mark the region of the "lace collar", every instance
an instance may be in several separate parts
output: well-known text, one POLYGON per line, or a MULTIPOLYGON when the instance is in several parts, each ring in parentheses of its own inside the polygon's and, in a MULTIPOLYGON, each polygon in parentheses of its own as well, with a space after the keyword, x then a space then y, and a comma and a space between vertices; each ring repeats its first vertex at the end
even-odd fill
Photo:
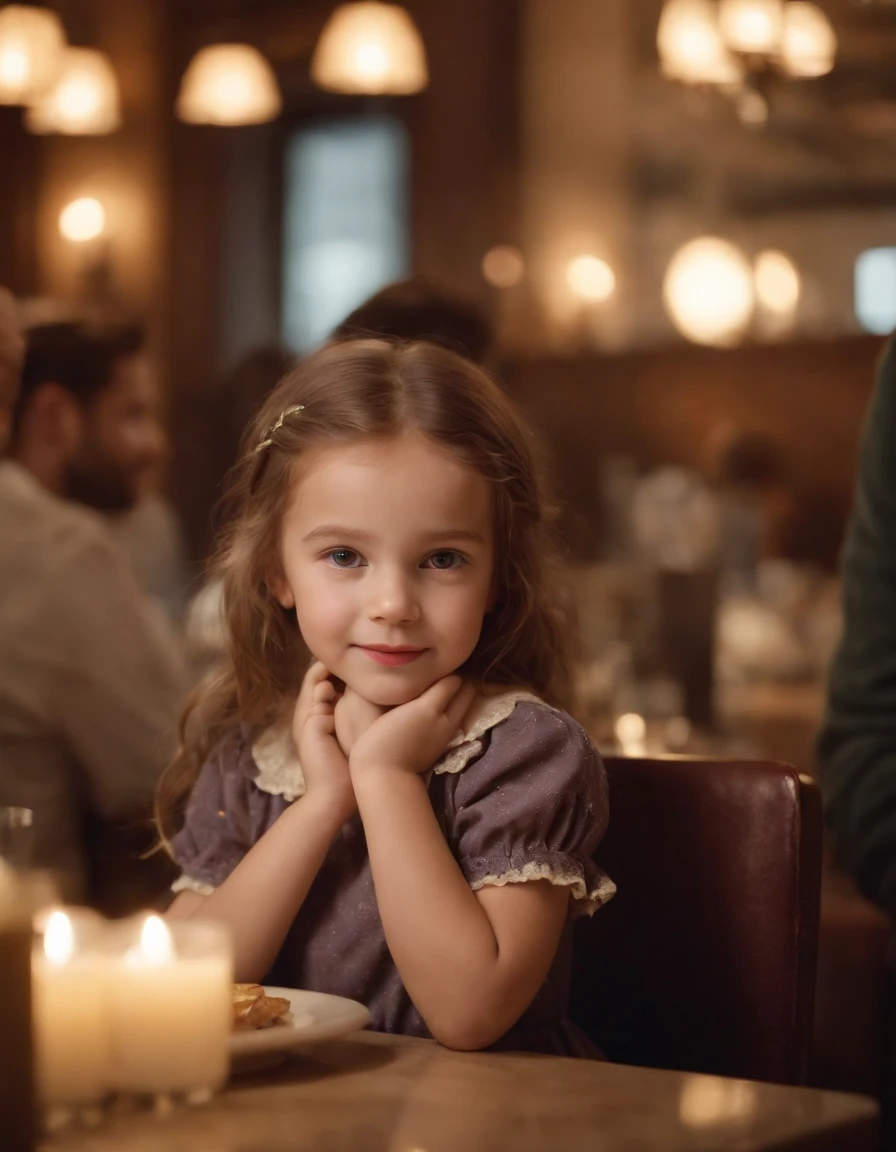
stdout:
MULTIPOLYGON (((505 720, 511 715, 517 704, 522 702, 543 703, 539 697, 524 689, 480 693, 467 714, 465 728, 455 739, 433 769, 434 774, 455 774, 461 772, 473 758, 481 753, 485 733, 505 720)), ((305 783, 290 726, 281 724, 267 728, 257 736, 252 746, 252 757, 258 770, 255 784, 261 791, 293 801, 305 794, 305 783)))

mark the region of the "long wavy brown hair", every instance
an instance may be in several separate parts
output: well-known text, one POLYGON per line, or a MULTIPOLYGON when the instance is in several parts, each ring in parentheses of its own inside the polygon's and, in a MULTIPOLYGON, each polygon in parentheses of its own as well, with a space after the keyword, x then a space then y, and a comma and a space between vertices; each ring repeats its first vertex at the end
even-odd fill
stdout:
POLYGON ((157 821, 163 844, 182 823, 187 800, 205 759, 236 725, 267 726, 281 715, 298 691, 309 660, 293 611, 282 608, 271 588, 271 580, 281 574, 279 544, 281 521, 299 477, 296 466, 310 449, 372 437, 394 437, 407 430, 417 431, 452 451, 487 480, 493 491, 497 598, 463 673, 485 684, 529 685, 551 703, 566 704, 569 698, 569 599, 554 536, 554 510, 546 495, 538 450, 509 398, 485 372, 452 352, 428 343, 396 344, 378 340, 353 340, 329 345, 306 359, 275 388, 246 432, 239 460, 229 477, 227 497, 234 514, 219 543, 213 570, 221 580, 228 651, 223 666, 194 692, 182 719, 180 748, 161 779, 157 800, 157 821))

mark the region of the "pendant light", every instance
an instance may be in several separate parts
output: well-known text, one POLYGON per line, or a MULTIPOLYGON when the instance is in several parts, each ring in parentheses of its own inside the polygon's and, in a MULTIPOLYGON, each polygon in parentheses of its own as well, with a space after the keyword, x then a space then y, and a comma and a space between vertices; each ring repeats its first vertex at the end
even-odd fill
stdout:
POLYGON ((117 78, 109 57, 101 51, 84 48, 68 48, 64 53, 58 77, 52 87, 27 110, 25 119, 26 127, 36 134, 102 135, 114 132, 121 126, 120 98, 117 78))
POLYGON ((258 50, 248 44, 232 43, 208 46, 196 53, 184 74, 176 107, 178 117, 187 123, 226 126, 240 126, 264 123, 274 119, 281 111, 282 101, 276 78, 270 64, 258 50))
POLYGON ((56 76, 66 43, 65 33, 61 22, 55 13, 45 8, 11 4, 0 9, 0 104, 22 105, 29 104, 48 88, 56 76))
POLYGON ((311 77, 319 87, 343 94, 370 95, 408 95, 418 93, 427 87, 429 79, 426 51, 418 29, 407 10, 398 5, 371 0, 365 2, 345 3, 337 8, 323 30, 312 61, 311 77))

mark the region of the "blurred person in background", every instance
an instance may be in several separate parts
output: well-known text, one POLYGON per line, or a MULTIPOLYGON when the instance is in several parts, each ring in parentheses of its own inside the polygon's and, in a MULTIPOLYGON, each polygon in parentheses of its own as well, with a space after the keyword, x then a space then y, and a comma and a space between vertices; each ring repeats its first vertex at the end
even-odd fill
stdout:
POLYGON ((709 477, 719 501, 720 523, 719 562, 725 592, 753 593, 757 591, 760 561, 783 555, 787 546, 787 536, 794 509, 794 493, 787 462, 782 448, 773 437, 762 431, 743 430, 729 423, 714 430, 709 439, 709 477))
POLYGON ((172 638, 142 593, 103 516, 133 508, 164 449, 153 380, 142 352, 142 336, 136 327, 95 330, 73 323, 41 327, 30 332, 19 396, 13 412, 8 456, 0 466, 0 802, 34 809, 34 864, 56 874, 64 900, 88 900, 111 912, 124 912, 144 901, 165 882, 155 863, 141 866, 134 858, 134 828, 151 813, 154 785, 176 742, 176 725, 183 692, 183 670, 172 638))
POLYGON ((426 341, 439 344, 480 365, 486 365, 493 351, 494 335, 490 321, 476 305, 422 279, 411 279, 386 286, 353 311, 332 333, 331 339, 340 340, 373 336, 401 341, 426 341))
POLYGON ((826 720, 818 745, 819 769, 829 823, 839 864, 853 876, 862 892, 896 917, 896 342, 891 340, 881 360, 865 426, 855 500, 843 557, 844 635, 831 669, 826 720))
POLYGON ((133 509, 110 514, 108 518, 112 532, 128 560, 140 586, 164 617, 170 627, 177 632, 182 628, 187 599, 187 559, 180 519, 170 501, 163 495, 160 476, 154 473, 147 476, 143 492, 133 509))

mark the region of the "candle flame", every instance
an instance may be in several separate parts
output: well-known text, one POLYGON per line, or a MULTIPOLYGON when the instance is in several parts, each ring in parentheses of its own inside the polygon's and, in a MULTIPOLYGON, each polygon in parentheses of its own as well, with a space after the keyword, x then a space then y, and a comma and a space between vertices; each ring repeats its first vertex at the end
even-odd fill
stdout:
POLYGON ((44 950, 47 961, 52 965, 62 967, 70 961, 75 951, 75 942, 73 926, 69 917, 63 911, 55 911, 49 917, 44 935, 44 950))
POLYGON ((174 957, 171 933, 160 917, 152 915, 145 920, 141 932, 141 959, 149 964, 158 965, 170 963, 174 957))

